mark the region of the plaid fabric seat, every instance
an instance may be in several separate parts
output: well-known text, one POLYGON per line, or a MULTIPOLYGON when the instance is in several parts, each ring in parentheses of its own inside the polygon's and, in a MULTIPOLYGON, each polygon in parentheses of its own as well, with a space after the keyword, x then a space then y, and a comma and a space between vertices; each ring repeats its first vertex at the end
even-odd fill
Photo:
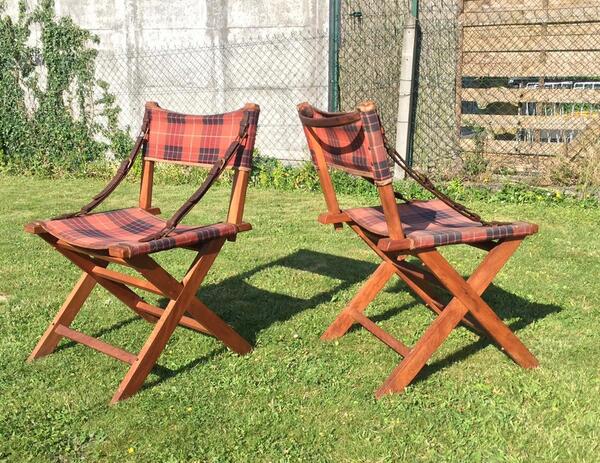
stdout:
MULTIPOLYGON (((420 249, 452 244, 481 242, 511 237, 520 238, 536 233, 538 229, 537 225, 525 222, 520 222, 491 226, 484 226, 467 218, 460 214, 440 200, 432 200, 428 201, 414 201, 410 203, 397 205, 406 238, 410 240, 410 249, 420 249)), ((351 219, 363 228, 374 234, 384 237, 388 236, 387 224, 381 207, 364 207, 345 210, 351 219)))
POLYGON ((140 242, 139 240, 162 230, 165 226, 165 221, 140 208, 129 208, 64 219, 40 222, 41 226, 48 232, 57 238, 77 247, 98 250, 109 250, 111 255, 117 254, 129 257, 156 252, 183 246, 188 246, 216 238, 233 236, 238 232, 238 228, 235 224, 221 223, 198 227, 180 225, 166 237, 148 242, 140 242))

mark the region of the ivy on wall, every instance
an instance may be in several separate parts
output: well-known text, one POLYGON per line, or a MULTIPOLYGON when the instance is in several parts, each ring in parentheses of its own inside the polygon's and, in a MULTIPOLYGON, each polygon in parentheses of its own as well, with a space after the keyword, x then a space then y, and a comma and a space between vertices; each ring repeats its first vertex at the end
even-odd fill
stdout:
POLYGON ((41 0, 33 9, 23 0, 19 4, 19 11, 16 20, 6 13, 4 3, 0 0, 0 170, 16 173, 60 175, 81 171, 86 162, 105 159, 109 152, 119 159, 129 151, 132 142, 127 132, 118 128, 119 109, 109 91, 108 84, 95 78, 95 59, 98 51, 93 47, 99 40, 95 35, 77 25, 68 17, 56 17, 53 0, 41 0))

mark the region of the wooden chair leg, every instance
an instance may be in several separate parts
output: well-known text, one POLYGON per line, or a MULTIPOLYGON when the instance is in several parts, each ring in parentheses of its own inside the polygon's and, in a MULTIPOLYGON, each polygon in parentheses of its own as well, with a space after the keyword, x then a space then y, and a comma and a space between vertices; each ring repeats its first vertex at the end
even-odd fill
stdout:
POLYGON ((393 266, 386 262, 382 262, 346 307, 331 324, 321 336, 321 340, 332 340, 340 337, 344 335, 356 321, 352 314, 354 312, 363 312, 369 304, 382 289, 389 280, 394 272, 393 266))
POLYGON ((179 325, 217 337, 233 350, 241 354, 250 352, 252 347, 247 341, 196 298, 195 294, 215 260, 226 239, 220 239, 211 241, 202 246, 181 284, 147 255, 117 263, 134 268, 146 277, 147 281, 107 270, 108 262, 62 245, 51 235, 43 234, 42 238, 84 272, 82 276, 29 358, 31 360, 52 352, 62 337, 67 337, 130 364, 130 368, 113 397, 111 403, 127 398, 139 390, 167 343, 175 328, 179 325), (145 319, 156 324, 145 344, 137 356, 84 334, 67 328, 96 284, 100 285, 145 319), (172 299, 165 309, 148 304, 125 284, 133 285, 172 299), (183 316, 187 310, 193 317, 183 316))
MULTIPOLYGON (((414 270, 407 271, 408 263, 398 264, 396 256, 388 254, 379 249, 375 243, 369 238, 359 226, 355 225, 350 225, 353 230, 383 261, 389 263, 398 275, 409 287, 417 296, 421 298, 427 307, 437 314, 441 313, 443 305, 437 301, 430 292, 435 287, 440 284, 432 277, 435 282, 429 281, 426 276, 419 282, 410 273, 414 274, 414 270)), ((476 331, 481 331, 472 320, 465 319, 460 322, 476 331)), ((416 273, 421 273, 418 269, 416 273)))
POLYGON ((60 309, 28 358, 29 362, 46 355, 52 353, 60 341, 62 336, 56 333, 57 327, 63 326, 69 327, 70 325, 95 286, 97 281, 90 275, 84 272, 72 290, 60 309))
MULTIPOLYGON (((490 285, 491 280, 482 288, 478 281, 470 282, 465 282, 452 266, 437 252, 429 252, 419 256, 423 261, 436 275, 445 286, 456 296, 458 305, 464 305, 477 321, 497 344, 518 364, 524 368, 534 368, 539 366, 539 362, 514 333, 504 323, 481 297, 482 292, 490 285)), ((498 271, 519 246, 520 242, 515 240, 503 243, 495 248, 502 257, 497 259, 498 271)), ((487 272, 493 272, 492 268, 487 268, 487 272)))
POLYGON ((203 303, 196 298, 188 307, 188 310, 192 318, 193 318, 204 326, 217 338, 233 351, 241 355, 247 354, 252 351, 252 345, 232 328, 231 326, 224 321, 212 311, 203 303))
MULTIPOLYGON (((399 277, 424 303, 431 311, 437 315, 440 315, 444 309, 444 304, 435 298, 435 296, 430 292, 431 288, 422 281, 416 278, 409 273, 405 273, 402 269, 396 267, 396 273, 399 277)), ((469 318, 467 313, 460 323, 477 334, 482 335, 487 335, 484 329, 480 327, 477 322, 469 318)))
POLYGON ((458 324, 467 311, 457 304, 452 307, 448 307, 435 319, 422 336, 382 385, 375 393, 376 399, 388 393, 403 391, 423 367, 433 354, 445 340, 451 332, 458 324))
MULTIPOLYGON (((210 248, 186 275, 182 289, 178 292, 177 296, 170 301, 146 342, 111 400, 111 405, 136 393, 140 388, 153 367, 183 315, 186 309, 194 298, 197 290, 218 254, 224 240, 219 240, 212 244, 210 248)), ((177 289, 170 288, 166 294, 174 294, 177 289)))
MULTIPOLYGON (((187 305, 186 309, 190 316, 203 326, 214 336, 223 342, 228 348, 241 355, 249 353, 252 349, 251 345, 229 325, 208 308, 204 303, 194 296, 187 305)), ((177 293, 187 284, 187 275, 182 284, 180 283, 152 259, 148 255, 136 260, 137 270, 149 281, 155 285, 171 298, 177 297, 177 293)))
POLYGON ((75 265, 95 279, 98 284, 111 293, 127 306, 147 321, 153 323, 157 322, 157 317, 152 316, 138 309, 138 304, 143 301, 140 297, 124 285, 98 276, 94 274, 94 269, 98 267, 106 268, 108 262, 101 262, 69 250, 57 246, 51 243, 55 249, 75 265))
POLYGON ((454 297, 438 317, 428 328, 410 352, 396 368, 376 392, 376 398, 391 392, 400 392, 410 383, 452 331, 469 311, 496 342, 502 346, 520 365, 530 367, 537 365, 537 361, 514 334, 500 321, 502 328, 490 321, 489 313, 494 311, 479 297, 485 290, 519 245, 520 241, 516 240, 503 242, 490 251, 466 283, 461 277, 435 249, 417 255, 454 297))

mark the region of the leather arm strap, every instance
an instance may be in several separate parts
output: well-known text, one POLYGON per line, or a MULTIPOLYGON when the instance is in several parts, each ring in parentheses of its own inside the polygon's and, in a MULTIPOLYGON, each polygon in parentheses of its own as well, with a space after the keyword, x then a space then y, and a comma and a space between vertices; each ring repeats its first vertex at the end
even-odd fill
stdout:
POLYGON ((133 148, 128 157, 122 161, 114 176, 101 192, 94 196, 91 201, 82 207, 79 211, 60 215, 50 220, 58 220, 86 215, 88 214, 106 199, 118 186, 127 175, 134 163, 143 145, 146 141, 150 121, 148 112, 146 112, 144 118, 142 126, 133 148))
POLYGON ((151 241, 165 237, 176 228, 179 223, 202 198, 220 176, 229 161, 235 153, 244 148, 243 142, 247 135, 249 122, 249 112, 245 111, 240 125, 240 129, 237 137, 228 147, 223 157, 218 159, 213 165, 204 181, 198 189, 174 214, 166 223, 165 227, 160 231, 139 240, 141 242, 146 242, 151 241))
POLYGON ((306 116, 299 112, 299 117, 301 121, 304 126, 322 128, 328 128, 341 126, 350 124, 356 122, 360 120, 360 113, 346 113, 338 115, 319 118, 315 118, 306 116))
POLYGON ((399 166, 405 173, 420 185, 448 206, 465 217, 473 221, 478 222, 485 226, 495 226, 505 224, 505 222, 493 221, 487 221, 483 219, 479 215, 462 204, 454 200, 444 193, 439 190, 427 176, 409 166, 396 150, 390 147, 384 133, 384 144, 388 154, 395 164, 399 166))

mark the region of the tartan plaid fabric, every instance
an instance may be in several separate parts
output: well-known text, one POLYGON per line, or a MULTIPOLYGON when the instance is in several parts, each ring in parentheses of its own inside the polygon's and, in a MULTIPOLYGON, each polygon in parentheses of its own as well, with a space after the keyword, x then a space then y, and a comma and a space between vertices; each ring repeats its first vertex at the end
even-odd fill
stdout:
POLYGON ((363 127, 368 139, 368 144, 372 161, 373 178, 377 184, 382 185, 391 182, 393 177, 392 171, 390 167, 390 158, 384 145, 383 130, 378 113, 374 110, 360 112, 363 127))
POLYGON ((256 134, 259 110, 242 109, 227 113, 215 115, 191 115, 172 112, 159 107, 157 103, 146 103, 147 114, 150 118, 148 141, 144 155, 153 159, 196 164, 207 167, 212 166, 218 158, 223 156, 230 145, 238 135, 244 111, 249 111, 249 120, 248 135, 244 143, 244 149, 241 154, 234 155, 228 163, 229 167, 252 169, 252 155, 256 134))
MULTIPOLYGON (((512 237, 518 238, 537 233, 538 225, 522 222, 492 226, 484 226, 480 223, 472 221, 457 212, 438 199, 429 201, 414 201, 410 203, 397 205, 406 238, 412 241, 409 249, 418 249, 435 247, 444 245, 487 241, 512 237)), ((370 232, 380 236, 388 236, 387 224, 381 206, 349 209, 345 211, 357 224, 370 232)))
POLYGON ((45 230, 57 238, 79 247, 98 250, 105 250, 109 248, 118 248, 129 256, 141 255, 183 246, 193 245, 199 242, 221 237, 232 236, 237 233, 237 228, 234 224, 220 223, 201 227, 179 226, 167 237, 148 242, 139 242, 140 239, 164 229, 165 221, 140 208, 129 208, 59 220, 44 221, 40 223, 45 230))
MULTIPOLYGON (((361 113, 361 120, 341 126, 327 128, 311 127, 323 151, 326 163, 331 167, 346 171, 351 174, 371 178, 378 184, 390 183, 392 179, 392 172, 390 168, 390 159, 384 147, 377 113, 373 111, 368 113, 361 113)), ((313 117, 318 118, 328 117, 325 113, 313 108, 313 117)), ((315 163, 314 154, 311 149, 311 155, 315 163)))

